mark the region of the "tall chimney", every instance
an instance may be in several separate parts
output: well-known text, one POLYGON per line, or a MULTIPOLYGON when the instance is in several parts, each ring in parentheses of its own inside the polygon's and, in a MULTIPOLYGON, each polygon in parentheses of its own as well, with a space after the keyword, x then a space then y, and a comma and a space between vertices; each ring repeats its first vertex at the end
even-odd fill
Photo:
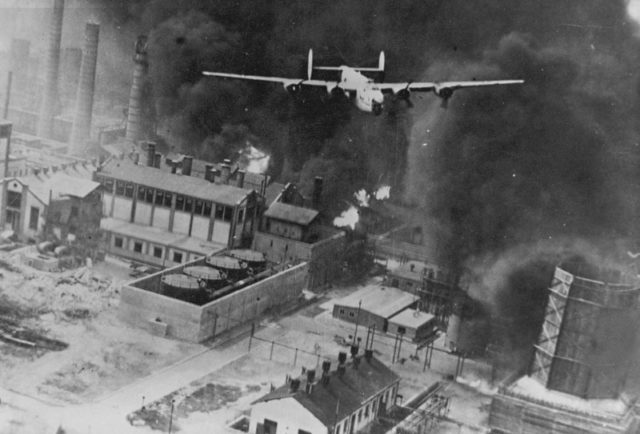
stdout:
POLYGON ((322 190, 323 186, 323 178, 318 176, 317 175, 314 179, 312 198, 312 207, 317 210, 319 210, 321 201, 322 190))
POLYGON ((58 98, 58 83, 59 73, 60 51, 64 10, 64 0, 53 0, 54 3, 49 28, 49 34, 45 73, 44 93, 40 108, 37 129, 37 135, 43 137, 51 137, 56 105, 58 98))
POLYGON ((147 46, 147 35, 140 35, 137 39, 135 46, 133 79, 130 92, 125 139, 129 141, 134 142, 142 139, 143 132, 141 122, 142 97, 144 85, 148 71, 147 46))
POLYGON ((62 50, 61 57, 61 61, 60 72, 61 76, 60 87, 60 91, 64 98, 72 98, 76 97, 77 90, 79 81, 82 61, 82 49, 78 47, 66 47, 62 50))
POLYGON ((152 167, 154 167, 156 150, 156 146, 155 142, 147 142, 147 166, 152 167))
POLYGON ((14 71, 14 87, 19 91, 23 91, 26 87, 28 83, 30 47, 30 42, 29 40, 13 38, 11 42, 10 55, 10 71, 14 71))
POLYGON ((183 157, 182 166, 182 174, 187 176, 191 176, 193 161, 193 156, 185 156, 183 157))
POLYGON ((70 138, 71 148, 71 153, 76 154, 83 154, 86 149, 86 142, 90 137, 95 84, 95 80, 100 26, 95 23, 87 22, 85 28, 85 37, 79 81, 76 99, 75 115, 70 138))

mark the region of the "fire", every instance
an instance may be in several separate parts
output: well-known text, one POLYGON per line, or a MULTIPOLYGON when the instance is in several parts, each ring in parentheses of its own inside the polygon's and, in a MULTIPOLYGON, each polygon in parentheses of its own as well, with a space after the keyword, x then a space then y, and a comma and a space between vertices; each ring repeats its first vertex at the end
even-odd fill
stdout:
POLYGON ((343 211, 341 215, 337 217, 333 220, 333 224, 338 227, 349 227, 354 230, 356 225, 359 220, 359 213, 357 207, 351 205, 347 210, 343 211))
POLYGON ((357 201, 359 206, 362 207, 368 207, 371 195, 364 189, 362 189, 353 194, 355 195, 354 196, 357 201))
POLYGON ((258 149, 251 145, 249 145, 243 152, 244 157, 247 159, 248 163, 246 169, 248 172, 262 174, 266 172, 268 168, 270 159, 270 155, 258 149))
POLYGON ((377 191, 375 192, 374 196, 376 200, 384 200, 389 198, 390 196, 390 191, 391 187, 387 185, 382 185, 384 186, 379 187, 377 191))

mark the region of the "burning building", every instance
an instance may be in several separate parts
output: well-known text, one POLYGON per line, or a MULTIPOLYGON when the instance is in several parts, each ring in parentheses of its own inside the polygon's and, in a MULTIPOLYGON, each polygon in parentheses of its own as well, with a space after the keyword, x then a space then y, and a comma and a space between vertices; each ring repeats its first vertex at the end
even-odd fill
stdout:
POLYGON ((634 411, 634 401, 623 392, 634 349, 640 299, 640 285, 634 281, 627 281, 620 273, 597 271, 569 264, 557 267, 549 291, 549 297, 543 325, 534 353, 529 375, 504 388, 493 398, 489 423, 496 433, 635 433, 640 426, 640 419, 634 411))

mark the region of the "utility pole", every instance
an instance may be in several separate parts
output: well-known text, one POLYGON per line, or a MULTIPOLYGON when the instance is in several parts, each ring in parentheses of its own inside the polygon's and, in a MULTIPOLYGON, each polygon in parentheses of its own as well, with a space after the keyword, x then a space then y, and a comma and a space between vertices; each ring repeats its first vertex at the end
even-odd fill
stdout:
POLYGON ((359 318, 361 307, 362 302, 360 299, 358 306, 358 308, 356 318, 356 323, 353 340, 353 341, 354 346, 357 340, 357 335, 359 322, 359 318))

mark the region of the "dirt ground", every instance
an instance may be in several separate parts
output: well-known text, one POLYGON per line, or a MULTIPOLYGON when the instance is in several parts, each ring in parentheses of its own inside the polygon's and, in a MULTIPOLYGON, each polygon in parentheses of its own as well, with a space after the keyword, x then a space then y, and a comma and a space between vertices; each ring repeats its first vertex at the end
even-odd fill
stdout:
MULTIPOLYGON (((257 330, 251 344, 251 351, 240 359, 205 377, 145 407, 147 419, 140 410, 128 416, 132 421, 166 431, 171 410, 171 400, 175 400, 172 420, 173 428, 187 433, 209 433, 214 427, 221 432, 225 427, 241 416, 249 414, 251 402, 268 392, 271 386, 277 387, 283 383, 286 375, 298 376, 303 368, 319 368, 318 364, 327 358, 335 363, 339 352, 349 350, 338 337, 346 338, 354 333, 355 325, 334 319, 331 315, 332 299, 343 296, 362 287, 335 288, 324 295, 316 303, 281 319, 264 321, 257 330)), ((415 345, 404 342, 400 353, 405 362, 393 364, 393 369, 402 377, 399 393, 406 401, 439 380, 446 383, 443 394, 449 397, 451 403, 449 416, 453 421, 442 423, 437 432, 482 432, 487 430, 488 407, 493 392, 483 379, 489 376, 489 366, 481 361, 467 360, 459 383, 445 380, 455 373, 457 358, 449 354, 434 352, 431 368, 423 371, 425 349, 418 350, 417 359, 409 357, 417 355, 415 345)), ((376 335, 373 346, 375 356, 390 365, 394 338, 376 335)), ((358 335, 365 339, 366 331, 360 328, 358 335)), ((372 280, 368 284, 378 284, 380 280, 372 280)))
POLYGON ((67 347, 56 350, 41 347, 27 348, 0 340, 0 385, 51 403, 79 403, 89 401, 200 350, 202 346, 154 337, 141 330, 130 328, 117 317, 118 290, 121 284, 130 279, 128 263, 112 260, 96 264, 91 269, 83 268, 56 273, 41 272, 21 264, 18 257, 0 252, 0 321, 13 322, 33 335, 62 342, 67 347))

